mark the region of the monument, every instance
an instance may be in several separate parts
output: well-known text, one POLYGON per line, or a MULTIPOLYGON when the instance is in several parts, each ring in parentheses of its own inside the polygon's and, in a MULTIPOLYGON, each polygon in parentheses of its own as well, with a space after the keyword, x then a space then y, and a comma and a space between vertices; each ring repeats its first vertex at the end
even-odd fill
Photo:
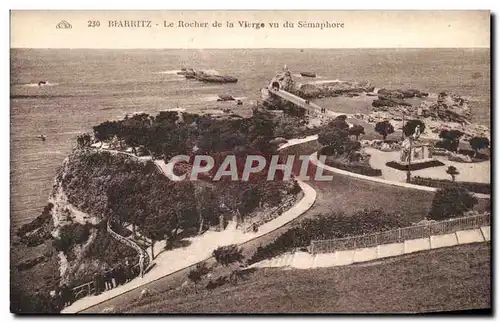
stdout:
POLYGON ((400 160, 386 163, 387 166, 400 170, 416 170, 445 165, 433 157, 433 152, 434 146, 430 143, 424 142, 420 140, 420 135, 421 133, 420 126, 417 125, 412 135, 406 137, 402 144, 400 154, 400 160))

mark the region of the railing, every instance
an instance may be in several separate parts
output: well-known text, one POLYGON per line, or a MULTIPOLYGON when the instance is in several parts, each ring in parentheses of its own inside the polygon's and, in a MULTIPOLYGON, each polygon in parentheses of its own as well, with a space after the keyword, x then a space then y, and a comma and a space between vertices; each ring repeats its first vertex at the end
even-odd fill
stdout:
POLYGON ((117 240, 120 242, 129 246, 136 250, 140 258, 141 258, 141 254, 144 260, 143 267, 144 269, 148 267, 150 262, 150 258, 147 252, 143 249, 136 243, 132 240, 124 237, 112 230, 111 225, 111 224, 113 220, 111 216, 107 224, 107 232, 117 240))
POLYGON ((331 253, 336 251, 349 250, 359 248, 363 248, 374 247, 383 244, 396 243, 400 243, 408 240, 429 237, 432 235, 438 235, 457 232, 457 231, 477 228, 490 225, 490 214, 483 214, 479 215, 469 216, 423 225, 419 225, 371 234, 338 239, 324 240, 312 240, 309 249, 311 253, 331 253))
MULTIPOLYGON (((138 244, 131 240, 120 235, 112 230, 112 218, 110 218, 107 223, 107 232, 114 238, 120 242, 131 247, 137 252, 140 259, 142 254, 143 263, 142 270, 145 270, 149 266, 150 262, 150 258, 147 252, 138 245, 138 244)), ((91 281, 84 284, 77 286, 72 289, 73 296, 75 300, 87 296, 95 294, 95 281, 91 281)), ((132 267, 134 269, 140 266, 139 262, 132 267)), ((113 270, 109 270, 104 272, 104 274, 111 272, 113 270)), ((140 271, 141 269, 139 268, 139 275, 141 274, 140 271)))
POLYGON ((276 215, 280 215, 286 210, 293 205, 296 201, 296 197, 294 196, 290 196, 277 206, 272 209, 266 214, 264 216, 260 221, 251 223, 245 228, 244 232, 249 232, 253 230, 253 225, 261 225, 269 221, 273 220, 276 216, 276 215))

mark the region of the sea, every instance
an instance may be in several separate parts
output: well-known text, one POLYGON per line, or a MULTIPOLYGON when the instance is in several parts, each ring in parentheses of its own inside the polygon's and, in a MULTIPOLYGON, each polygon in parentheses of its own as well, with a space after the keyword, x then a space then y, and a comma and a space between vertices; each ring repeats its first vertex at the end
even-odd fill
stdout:
MULTIPOLYGON (((269 84, 271 79, 286 66, 299 81, 301 71, 315 71, 318 80, 368 81, 380 88, 414 88, 435 93, 443 91, 460 94, 469 100, 474 122, 490 126, 490 49, 268 49, 236 50, 177 50, 57 49, 11 49, 10 109, 11 179, 11 229, 14 229, 38 216, 46 203, 52 188, 56 170, 75 145, 77 135, 83 132, 91 132, 93 125, 137 112, 155 113, 169 109, 193 110, 222 108, 225 103, 216 102, 218 94, 229 94, 243 100, 246 107, 261 98, 261 89, 269 84), (232 84, 208 84, 186 79, 176 73, 183 67, 191 67, 200 70, 214 70, 221 74, 237 77, 239 82, 232 84), (38 139, 39 134, 47 137, 45 141, 38 139), (40 87, 38 81, 47 81, 40 87)), ((356 105, 337 106, 331 103, 327 108, 348 113, 357 113, 356 105)))

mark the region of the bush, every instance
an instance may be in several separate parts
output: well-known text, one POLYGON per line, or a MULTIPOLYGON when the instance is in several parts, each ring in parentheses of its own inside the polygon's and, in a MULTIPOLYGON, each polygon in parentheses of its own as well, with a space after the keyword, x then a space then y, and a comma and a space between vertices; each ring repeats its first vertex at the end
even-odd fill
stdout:
POLYGON ((491 184, 487 183, 465 182, 454 182, 450 180, 444 179, 440 179, 426 178, 417 176, 411 177, 411 183, 413 184, 432 187, 443 189, 441 188, 448 188, 453 187, 460 186, 472 192, 483 194, 491 194, 491 184))
POLYGON ((210 270, 204 261, 201 263, 197 264, 195 268, 189 271, 188 275, 188 279, 194 283, 196 289, 196 285, 202 280, 203 276, 204 276, 210 272, 210 270))
POLYGON ((429 218, 437 221, 462 216, 464 212, 471 210, 478 202, 477 198, 472 195, 468 190, 461 186, 452 186, 438 190, 433 199, 431 210, 429 214, 429 218))
POLYGON ((376 123, 375 127, 375 131, 381 135, 382 135, 384 140, 386 140, 386 137, 390 134, 394 133, 394 128, 392 124, 388 121, 384 121, 376 123))
POLYGON ((213 257, 216 259, 217 263, 221 264, 223 266, 228 266, 233 263, 241 261, 244 258, 242 253, 242 249, 237 247, 239 246, 233 244, 233 245, 224 246, 220 247, 213 251, 213 257))
MULTIPOLYGON (((340 169, 358 174, 369 176, 382 176, 382 171, 379 169, 375 169, 368 165, 358 164, 348 164, 329 158, 327 158, 325 163, 329 166, 340 169)), ((325 154, 322 149, 321 154, 325 154)))

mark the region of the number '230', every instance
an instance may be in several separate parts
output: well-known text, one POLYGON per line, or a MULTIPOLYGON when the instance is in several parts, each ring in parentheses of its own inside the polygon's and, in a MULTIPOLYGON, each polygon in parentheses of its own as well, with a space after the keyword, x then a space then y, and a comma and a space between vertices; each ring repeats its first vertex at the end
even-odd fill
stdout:
POLYGON ((100 26, 100 22, 96 20, 89 20, 88 23, 88 27, 98 27, 100 26))

